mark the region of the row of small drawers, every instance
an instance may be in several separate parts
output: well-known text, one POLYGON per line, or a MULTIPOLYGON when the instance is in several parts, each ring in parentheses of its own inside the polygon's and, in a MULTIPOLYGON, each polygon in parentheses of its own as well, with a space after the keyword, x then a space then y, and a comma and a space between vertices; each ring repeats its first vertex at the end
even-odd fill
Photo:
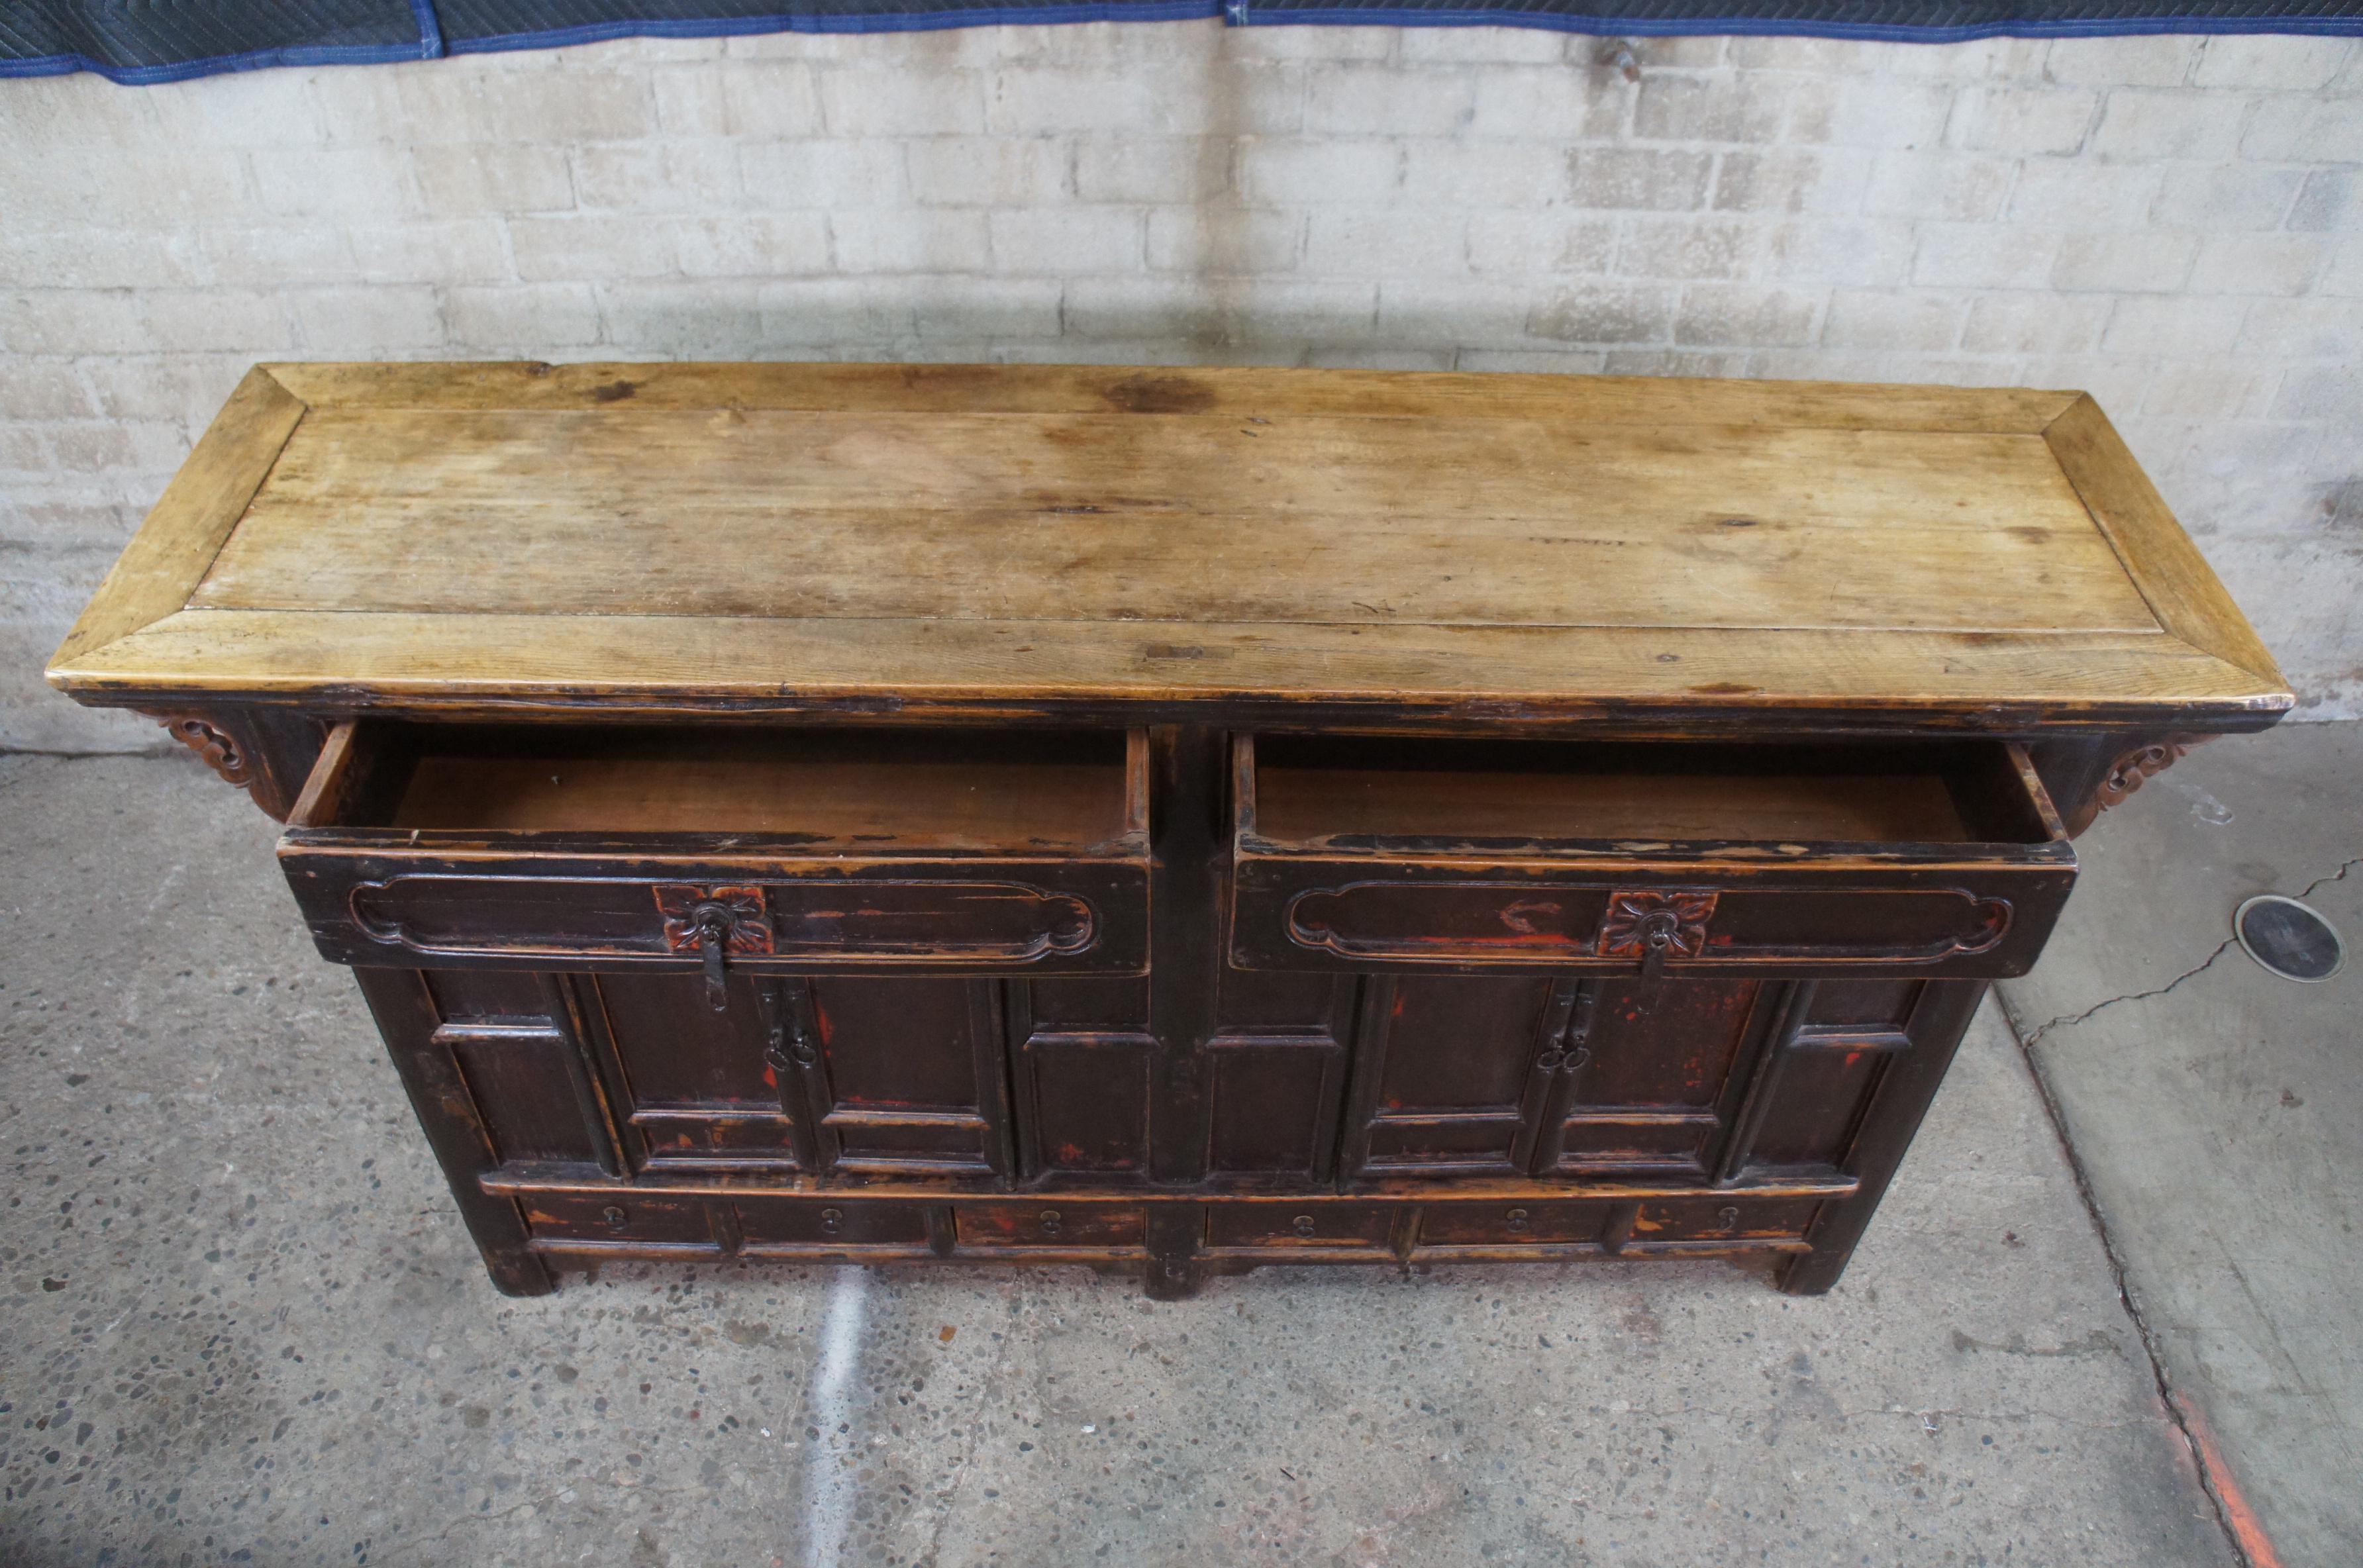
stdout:
MULTIPOLYGON (((1503 772, 1258 766, 1255 735, 1236 737, 1226 887, 1229 962, 1245 969, 1802 973, 1840 966, 1877 972, 1993 977, 2023 974, 2040 950, 2076 874, 2063 830, 2024 748, 1988 741, 1855 761, 1903 770, 1889 787, 1925 809, 1819 823, 1881 839, 1791 842, 1801 793, 1864 785, 1843 770, 1826 778, 1778 746, 1604 783, 1582 770, 1582 747, 1483 752, 1503 772), (1682 839, 1559 836, 1669 790, 1718 801, 1682 839)), ((983 776, 937 800, 947 769, 872 761, 859 777, 906 808, 893 829, 847 836, 853 802, 801 801, 812 832, 723 834, 694 825, 723 807, 696 794, 694 757, 641 759, 669 771, 679 826, 650 826, 596 791, 574 800, 558 786, 584 762, 526 766, 527 737, 491 729, 474 744, 516 750, 464 775, 493 800, 446 788, 432 811, 379 800, 370 779, 400 777, 428 740, 341 725, 324 752, 279 849, 281 861, 326 957, 358 964, 705 967, 779 974, 860 970, 990 974, 1139 974, 1149 962, 1148 744, 1144 731, 1104 738, 1110 756, 1082 769, 1104 810, 1082 840, 1046 842, 983 776)), ((782 755, 764 777, 783 800, 810 781, 782 755)), ((923 754, 955 744, 920 735, 923 754)))
MULTIPOLYGON (((1137 1253, 1146 1245, 1147 1209, 1138 1203, 1102 1200, 968 1201, 937 1204, 909 1201, 606 1193, 574 1190, 516 1195, 538 1246, 553 1251, 693 1249, 701 1252, 937 1253, 1001 1250, 1137 1253)), ((1823 1198, 1715 1194, 1636 1200, 1304 1202, 1209 1200, 1204 1203, 1203 1249, 1383 1253, 1441 1247, 1598 1246, 1611 1252, 1661 1243, 1769 1245, 1801 1242, 1823 1198)))

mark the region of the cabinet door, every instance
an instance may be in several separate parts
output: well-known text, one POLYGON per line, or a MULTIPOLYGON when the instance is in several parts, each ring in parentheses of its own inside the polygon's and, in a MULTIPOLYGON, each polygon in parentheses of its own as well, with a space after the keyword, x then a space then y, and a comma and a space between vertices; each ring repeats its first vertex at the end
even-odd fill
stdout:
POLYGON ((775 1051, 765 1016, 770 983, 734 974, 727 979, 724 1009, 712 1008, 701 976, 600 974, 575 978, 594 1033, 601 1038, 635 1165, 672 1168, 779 1168, 812 1171, 817 1165, 804 1093, 787 1056, 775 1051))
POLYGON ((927 1174, 1005 1170, 1004 1094, 993 981, 729 977, 723 1009, 711 1007, 702 977, 603 974, 580 982, 597 1001, 593 1010, 639 1164, 651 1166, 927 1174))
POLYGON ((877 979, 826 977, 777 981, 771 999, 811 1110, 820 1168, 884 1174, 949 1174, 1006 1171, 1005 1099, 996 983, 985 981, 877 979))
POLYGON ((1577 990, 1573 984, 1542 977, 1375 977, 1367 981, 1356 1041, 1342 1166, 1348 1176, 1425 1174, 1524 1174, 1532 1161, 1557 1063, 1549 1059, 1577 990))
POLYGON ((1586 981, 1561 1055, 1564 1103, 1550 1108, 1534 1165, 1536 1173, 1623 1173, 1703 1178, 1730 1114, 1736 1081, 1770 1023, 1781 999, 1795 988, 1795 982, 1723 979, 1586 981))
POLYGON ((1625 1174, 1703 1177, 1714 1158, 1747 1072, 1795 985, 1751 980, 1605 980, 1401 977, 1370 980, 1358 1036, 1344 1165, 1348 1174, 1625 1174))

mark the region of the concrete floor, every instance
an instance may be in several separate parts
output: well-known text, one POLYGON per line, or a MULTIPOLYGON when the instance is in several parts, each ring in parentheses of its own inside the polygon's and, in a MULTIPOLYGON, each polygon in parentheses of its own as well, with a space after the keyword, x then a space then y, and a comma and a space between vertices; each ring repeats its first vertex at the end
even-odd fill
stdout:
POLYGON ((2128 1292, 2196 1439, 2217 1448, 2211 1468, 2235 1524, 2244 1505, 2282 1563, 2354 1565, 2363 1554, 2363 1028, 2357 1012, 2363 962, 2320 986, 2276 979, 2229 941, 2229 913, 2247 895, 2273 890, 2304 898, 2339 926, 2352 952, 2363 945, 2363 724, 2294 725, 2201 746, 2103 819, 2088 837, 2085 873, 2037 973, 2000 990, 2050 1090, 2125 1275, 2128 1292))
MULTIPOLYGON (((1858 1256, 1834 1295, 1798 1300, 1720 1264, 1270 1272, 1213 1284, 1198 1301, 1153 1306, 1135 1287, 1079 1273, 613 1268, 555 1297, 513 1302, 486 1284, 347 977, 319 963, 301 932, 269 852, 273 825, 186 758, 0 758, 0 1113, 9 1202, 0 1210, 0 1562, 24 1563, 2237 1563, 2136 1325, 2119 1302, 2112 1263, 2014 1041, 1989 1008, 1858 1256)), ((2283 1072, 2257 1042, 2322 1020, 2346 989, 2275 986, 2238 1032, 2185 1029, 2184 999, 2242 983, 2236 951, 2160 1001, 2053 1026, 2038 1049, 2113 1218, 2178 1397, 2216 1430, 2239 1485, 2278 1531, 2321 1496, 2330 1455, 2295 1466, 2237 1413, 2304 1392, 2333 1424, 2354 1396, 2307 1360, 2334 1325, 2352 1328, 2351 1178, 2342 1210, 2303 1209, 2294 1183, 2255 1202, 2283 1240, 2239 1232, 2316 1334, 2259 1318, 2308 1374, 2220 1353, 2250 1331, 2199 1295, 2166 1310, 2178 1275, 2220 1275, 2232 1254, 2213 1229, 2203 1268, 2170 1250, 2239 1204, 2192 1183, 2246 1183, 2275 1160, 2314 1176, 2356 1146, 2352 1058, 2302 1056, 2283 1072), (2107 1131, 2114 1055, 2218 1064, 2192 1073, 2180 1110, 2235 1112, 2236 1126, 2188 1125, 2213 1155, 2168 1162, 2107 1131)), ((2179 867, 2146 872, 2131 848, 2183 831, 2169 779, 2233 800, 2236 830, 2320 773, 2333 801, 2352 801, 2354 734, 2230 743, 2158 779, 2088 839, 2096 891, 2076 904, 2021 1017, 2072 1013, 2178 960, 2239 882, 2302 887, 2329 836, 2285 836, 2223 861, 2214 881, 2179 867), (2171 900, 2110 889, 2171 874, 2171 900)), ((2134 1131, 2164 1125, 2170 1108, 2146 1108, 2134 1131)))

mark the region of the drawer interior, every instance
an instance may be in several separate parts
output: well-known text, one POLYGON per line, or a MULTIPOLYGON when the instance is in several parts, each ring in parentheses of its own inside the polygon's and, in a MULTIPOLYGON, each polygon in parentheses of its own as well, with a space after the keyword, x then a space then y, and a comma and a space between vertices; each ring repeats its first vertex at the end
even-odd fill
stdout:
POLYGON ((1276 845, 1355 848, 1601 841, 2042 845, 2062 835, 2058 821, 2017 748, 1990 741, 1795 745, 1686 743, 1568 743, 1395 737, 1256 735, 1239 740, 1241 834, 1276 845))
POLYGON ((361 723, 334 737, 294 819, 294 825, 464 833, 638 834, 645 833, 792 835, 800 842, 926 850, 1091 850, 1146 831, 1145 736, 1115 733, 573 726, 361 723))

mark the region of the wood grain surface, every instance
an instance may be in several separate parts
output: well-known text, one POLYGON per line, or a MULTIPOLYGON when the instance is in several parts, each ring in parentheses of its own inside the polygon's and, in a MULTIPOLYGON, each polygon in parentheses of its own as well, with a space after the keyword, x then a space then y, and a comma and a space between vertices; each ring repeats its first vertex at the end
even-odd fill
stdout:
POLYGON ((528 602, 562 613, 871 619, 1653 626, 2158 632, 2158 625, 2039 436, 1713 426, 1580 428, 1525 419, 704 413, 624 409, 603 413, 318 413, 306 420, 190 603, 218 609, 505 613, 528 602))
POLYGON ((620 709, 678 698, 783 709, 888 700, 912 712, 1166 703, 1653 705, 1671 710, 1874 707, 1983 723, 2006 708, 2060 722, 2258 727, 2291 702, 2272 661, 2089 399, 2069 392, 1584 378, 1064 367, 316 365, 267 367, 250 377, 57 657, 50 679, 90 701, 254 697, 421 711, 539 700, 620 709))

